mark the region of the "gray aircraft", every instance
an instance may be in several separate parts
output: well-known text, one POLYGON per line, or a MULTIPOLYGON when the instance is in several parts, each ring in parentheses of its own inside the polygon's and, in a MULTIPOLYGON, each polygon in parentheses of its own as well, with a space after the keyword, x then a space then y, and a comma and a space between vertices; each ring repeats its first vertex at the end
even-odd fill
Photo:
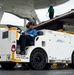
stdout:
POLYGON ((15 15, 21 18, 23 18, 29 20, 29 21, 32 20, 32 21, 35 20, 39 22, 40 22, 39 18, 38 18, 36 13, 35 10, 36 9, 40 9, 48 7, 51 5, 55 6, 58 5, 59 5, 68 1, 70 0, 0 0, 0 21, 2 17, 4 12, 7 12, 15 15))

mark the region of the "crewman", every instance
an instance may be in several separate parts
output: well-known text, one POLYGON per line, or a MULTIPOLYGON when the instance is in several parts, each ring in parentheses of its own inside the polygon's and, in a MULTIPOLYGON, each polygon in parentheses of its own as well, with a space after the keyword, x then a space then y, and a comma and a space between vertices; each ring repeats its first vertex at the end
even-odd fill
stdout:
POLYGON ((54 17, 54 10, 53 6, 50 6, 48 10, 50 20, 51 19, 54 17))
POLYGON ((37 35, 37 30, 35 28, 34 30, 35 24, 34 22, 27 22, 29 23, 25 26, 29 29, 25 31, 24 31, 22 35, 21 35, 19 39, 20 45, 20 51, 21 49, 20 54, 25 54, 25 49, 26 45, 30 45, 33 41, 34 39, 37 35))

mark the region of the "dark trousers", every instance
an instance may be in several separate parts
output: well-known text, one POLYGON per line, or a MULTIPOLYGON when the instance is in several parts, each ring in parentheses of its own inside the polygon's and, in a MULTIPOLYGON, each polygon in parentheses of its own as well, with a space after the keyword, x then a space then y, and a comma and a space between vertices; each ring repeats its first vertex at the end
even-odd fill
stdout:
POLYGON ((49 18, 51 19, 55 16, 54 15, 51 11, 49 14, 49 18))
POLYGON ((33 38, 28 35, 24 35, 22 34, 19 39, 20 46, 20 50, 23 51, 24 51, 26 46, 29 45, 30 45, 31 41, 33 38))

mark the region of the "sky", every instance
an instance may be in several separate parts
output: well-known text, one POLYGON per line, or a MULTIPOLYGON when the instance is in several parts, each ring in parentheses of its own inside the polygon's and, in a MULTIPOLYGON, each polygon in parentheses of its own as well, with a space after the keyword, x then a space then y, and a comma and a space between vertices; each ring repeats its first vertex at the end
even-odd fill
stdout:
MULTIPOLYGON (((3 24, 7 24, 5 23, 9 24, 7 23, 14 25, 20 24, 19 25, 19 26, 22 25, 23 27, 24 23, 24 20, 17 17, 11 14, 5 13, 4 13, 1 23, 3 24)), ((54 7, 55 12, 54 16, 60 15, 69 11, 72 9, 74 9, 74 0, 71 0, 65 3, 54 7)), ((48 8, 43 9, 35 10, 40 20, 41 21, 45 21, 49 19, 48 14, 48 8)))

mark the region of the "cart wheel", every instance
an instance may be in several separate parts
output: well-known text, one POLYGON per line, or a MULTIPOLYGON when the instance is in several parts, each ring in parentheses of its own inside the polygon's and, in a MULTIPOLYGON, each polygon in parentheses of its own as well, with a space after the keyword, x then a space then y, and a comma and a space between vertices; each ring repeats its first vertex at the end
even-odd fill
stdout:
POLYGON ((72 63, 70 64, 68 64, 68 66, 74 69, 74 51, 72 54, 72 63))
POLYGON ((15 67, 16 63, 12 62, 5 62, 1 63, 1 65, 2 69, 9 70, 13 69, 15 67))
POLYGON ((47 55, 45 51, 41 49, 36 49, 32 51, 30 58, 30 67, 33 69, 37 70, 41 70, 46 68, 46 63, 47 55))

